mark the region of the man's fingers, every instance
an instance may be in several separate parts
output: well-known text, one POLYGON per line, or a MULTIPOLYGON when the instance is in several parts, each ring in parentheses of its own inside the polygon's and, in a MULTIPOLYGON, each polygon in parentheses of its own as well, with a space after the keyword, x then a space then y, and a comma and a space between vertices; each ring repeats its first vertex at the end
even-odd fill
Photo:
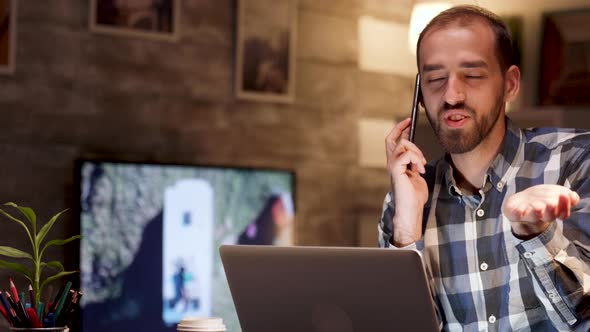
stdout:
POLYGON ((543 212, 544 212, 541 219, 540 217, 539 220, 547 222, 555 220, 558 216, 559 205, 557 204, 547 204, 543 212))
POLYGON ((504 208, 505 213, 514 221, 526 221, 530 222, 543 221, 552 221, 559 218, 563 220, 568 219, 571 215, 572 207, 579 203, 580 198, 578 194, 565 187, 556 185, 539 185, 515 194, 507 199, 504 208))
POLYGON ((400 172, 406 172, 408 165, 411 165, 411 169, 418 171, 420 173, 425 173, 425 163, 422 156, 417 154, 413 150, 408 150, 403 153, 397 158, 398 165, 401 165, 400 172))
POLYGON ((535 201, 531 203, 531 215, 534 216, 533 220, 529 220, 532 221, 544 221, 545 219, 546 214, 547 210, 547 205, 543 202, 537 201, 535 201))
POLYGON ((420 172, 418 168, 418 165, 414 163, 411 163, 410 166, 410 170, 413 172, 420 172))
POLYGON ((401 137, 402 139, 407 140, 409 141, 410 131, 410 126, 407 126, 403 131, 402 129, 401 137))
POLYGON ((397 144, 398 141, 402 135, 402 133, 405 129, 409 127, 411 120, 412 119, 408 118, 404 120, 395 125, 390 132, 386 137, 386 145, 389 144, 397 144))
POLYGON ((524 211, 519 210, 521 209, 513 208, 509 207, 506 203, 503 207, 503 214, 506 215, 507 218, 512 221, 519 221, 524 211))
POLYGON ((569 191, 571 192, 569 193, 571 205, 572 207, 578 204, 580 200, 580 197, 577 192, 573 191, 569 191))
POLYGON ((393 168, 398 170, 394 172, 403 173, 408 169, 408 165, 411 165, 410 169, 415 166, 417 168, 413 169, 421 173, 425 173, 427 169, 423 166, 426 165, 426 160, 419 149, 414 146, 412 149, 413 144, 405 140, 402 140, 403 143, 396 147, 394 155, 393 164, 393 168))
POLYGON ((557 218, 564 220, 570 217, 571 213, 571 206, 578 204, 573 202, 572 198, 573 198, 571 194, 566 194, 568 195, 560 195, 558 203, 558 210, 559 210, 557 218))
POLYGON ((572 207, 578 204, 580 199, 579 195, 574 191, 569 190, 571 189, 564 188, 564 192, 559 195, 556 210, 557 210, 556 214, 556 218, 562 219, 563 220, 568 219, 571 215, 571 211, 572 207))
POLYGON ((572 213, 572 207, 576 205, 580 201, 580 197, 576 192, 572 191, 571 193, 567 195, 563 195, 559 197, 559 204, 562 209, 561 213, 559 217, 560 219, 564 220, 570 217, 572 213))
POLYGON ((402 139, 396 147, 395 149, 394 156, 398 157, 399 156, 407 151, 410 151, 418 156, 421 160, 423 164, 424 164, 428 163, 422 152, 416 145, 411 142, 407 141, 409 140, 402 139))
POLYGON ((424 166, 427 162, 421 150, 414 144, 408 140, 410 123, 412 121, 408 118, 396 124, 387 136, 385 145, 387 158, 388 167, 393 171, 395 169, 402 172, 402 168, 397 168, 401 165, 406 167, 403 171, 407 170, 409 164, 416 165, 409 168, 421 173, 425 173, 425 168, 424 166))

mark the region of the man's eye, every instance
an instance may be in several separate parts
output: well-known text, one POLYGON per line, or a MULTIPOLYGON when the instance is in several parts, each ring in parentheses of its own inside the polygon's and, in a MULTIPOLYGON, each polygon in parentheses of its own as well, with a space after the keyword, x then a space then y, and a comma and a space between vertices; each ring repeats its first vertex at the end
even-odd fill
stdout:
POLYGON ((434 83, 439 82, 445 79, 443 78, 445 77, 439 77, 435 78, 432 78, 428 79, 429 84, 430 83, 434 83))
POLYGON ((480 75, 479 75, 466 75, 466 78, 471 79, 480 79, 484 77, 480 75))

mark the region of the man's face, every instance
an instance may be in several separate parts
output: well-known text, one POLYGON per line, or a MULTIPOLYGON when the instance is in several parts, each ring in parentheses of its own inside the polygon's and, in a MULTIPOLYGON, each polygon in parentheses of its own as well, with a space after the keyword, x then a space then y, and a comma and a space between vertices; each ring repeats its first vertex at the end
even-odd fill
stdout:
POLYGON ((483 141, 503 119, 504 109, 504 80, 496 54, 495 35, 489 26, 479 20, 475 20, 465 27, 454 24, 430 30, 424 37, 420 46, 420 71, 422 78, 421 88, 427 115, 439 141, 445 151, 452 154, 458 154, 471 151, 483 141))

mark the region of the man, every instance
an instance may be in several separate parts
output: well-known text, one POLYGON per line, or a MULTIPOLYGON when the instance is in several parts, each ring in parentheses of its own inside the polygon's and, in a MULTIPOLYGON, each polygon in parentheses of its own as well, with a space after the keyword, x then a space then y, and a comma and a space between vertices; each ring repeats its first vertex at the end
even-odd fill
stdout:
POLYGON ((391 192, 386 195, 380 226, 380 247, 416 249, 421 252, 427 269, 443 329, 451 331, 590 331, 590 134, 582 131, 552 128, 525 130, 516 129, 505 115, 505 104, 515 98, 519 90, 520 71, 512 62, 511 37, 506 27, 496 15, 478 7, 460 6, 445 11, 432 20, 420 35, 417 47, 417 61, 421 80, 422 103, 439 142, 446 152, 445 157, 428 165, 419 147, 408 141, 410 118, 398 123, 386 138, 387 165, 391 181, 391 192))

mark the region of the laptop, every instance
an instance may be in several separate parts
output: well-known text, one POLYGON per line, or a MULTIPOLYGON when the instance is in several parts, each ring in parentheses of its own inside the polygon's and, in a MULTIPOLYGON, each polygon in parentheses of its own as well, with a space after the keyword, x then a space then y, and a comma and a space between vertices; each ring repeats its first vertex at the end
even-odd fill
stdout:
POLYGON ((220 247, 220 254, 241 327, 243 332, 332 332, 439 331, 433 304, 421 259, 417 251, 370 248, 302 247, 253 246, 225 245, 220 247))

